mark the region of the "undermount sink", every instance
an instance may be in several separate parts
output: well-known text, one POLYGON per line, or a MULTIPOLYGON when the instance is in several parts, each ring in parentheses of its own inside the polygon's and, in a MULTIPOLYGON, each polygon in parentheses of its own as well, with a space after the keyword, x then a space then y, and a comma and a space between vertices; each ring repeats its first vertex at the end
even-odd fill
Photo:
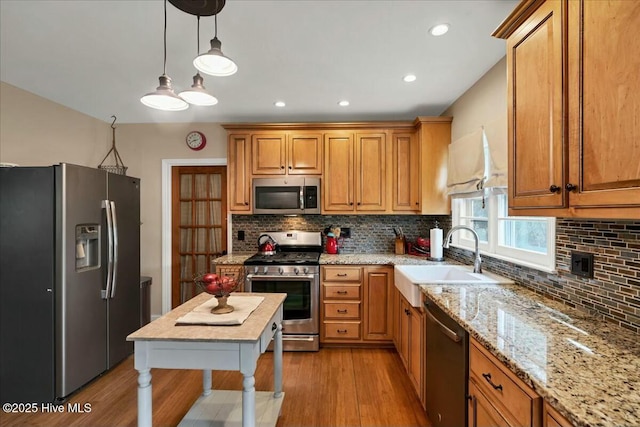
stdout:
POLYGON ((508 284, 513 283, 513 281, 491 273, 473 273, 473 269, 471 266, 457 265, 396 265, 394 269, 395 271, 395 286, 403 295, 412 306, 419 307, 421 303, 421 293, 419 285, 424 284, 459 284, 463 285, 470 284, 508 284))

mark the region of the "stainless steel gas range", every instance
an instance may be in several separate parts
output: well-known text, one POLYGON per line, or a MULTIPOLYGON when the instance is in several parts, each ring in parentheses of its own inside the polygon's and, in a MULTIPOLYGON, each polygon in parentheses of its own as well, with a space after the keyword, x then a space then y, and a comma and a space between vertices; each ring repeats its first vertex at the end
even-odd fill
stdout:
POLYGON ((283 340, 284 351, 319 351, 319 260, 322 249, 321 232, 285 231, 283 232, 266 232, 278 245, 278 249, 274 255, 255 254, 244 262, 246 274, 245 290, 250 292, 271 293, 286 293, 287 297, 284 303, 283 340))

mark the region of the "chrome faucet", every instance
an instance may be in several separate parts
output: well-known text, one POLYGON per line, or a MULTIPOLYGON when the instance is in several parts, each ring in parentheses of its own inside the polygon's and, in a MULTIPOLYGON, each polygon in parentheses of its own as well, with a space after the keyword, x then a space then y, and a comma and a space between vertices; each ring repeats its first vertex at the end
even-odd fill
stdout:
POLYGON ((471 232, 474 237, 475 241, 475 255, 474 266, 473 273, 482 273, 481 263, 482 261, 480 256, 479 247, 479 238, 477 232, 471 228, 467 226, 463 225, 458 225, 451 228, 444 239, 443 248, 449 248, 450 242, 450 238, 453 232, 457 230, 467 230, 471 232))

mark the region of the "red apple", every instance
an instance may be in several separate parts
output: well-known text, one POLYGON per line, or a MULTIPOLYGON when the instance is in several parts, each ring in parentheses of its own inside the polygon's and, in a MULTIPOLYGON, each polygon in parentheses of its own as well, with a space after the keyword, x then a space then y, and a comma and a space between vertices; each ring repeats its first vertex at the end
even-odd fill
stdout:
POLYGON ((219 293, 222 289, 220 282, 217 281, 206 284, 206 288, 207 292, 214 294, 219 293))
POLYGON ((217 274, 213 273, 207 273, 202 277, 202 281, 209 283, 215 282, 218 278, 219 277, 217 274))

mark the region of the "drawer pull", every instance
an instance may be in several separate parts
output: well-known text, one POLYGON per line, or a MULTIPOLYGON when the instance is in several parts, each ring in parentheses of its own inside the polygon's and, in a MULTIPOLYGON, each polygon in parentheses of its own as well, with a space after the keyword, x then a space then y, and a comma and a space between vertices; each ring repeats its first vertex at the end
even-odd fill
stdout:
POLYGON ((502 391, 503 389, 503 388, 501 384, 497 385, 492 382, 490 373, 482 373, 482 375, 485 379, 495 390, 499 390, 502 391))
POLYGON ((344 290, 343 290, 336 291, 337 294, 342 295, 346 295, 347 293, 348 292, 344 290))
POLYGON ((345 329, 339 329, 338 328, 337 333, 342 334, 346 334, 347 332, 347 330, 345 329))
POLYGON ((338 273, 337 276, 340 277, 347 277, 347 274, 345 273, 338 273))
POLYGON ((338 309, 337 312, 341 314, 345 314, 349 311, 346 309, 338 309))

